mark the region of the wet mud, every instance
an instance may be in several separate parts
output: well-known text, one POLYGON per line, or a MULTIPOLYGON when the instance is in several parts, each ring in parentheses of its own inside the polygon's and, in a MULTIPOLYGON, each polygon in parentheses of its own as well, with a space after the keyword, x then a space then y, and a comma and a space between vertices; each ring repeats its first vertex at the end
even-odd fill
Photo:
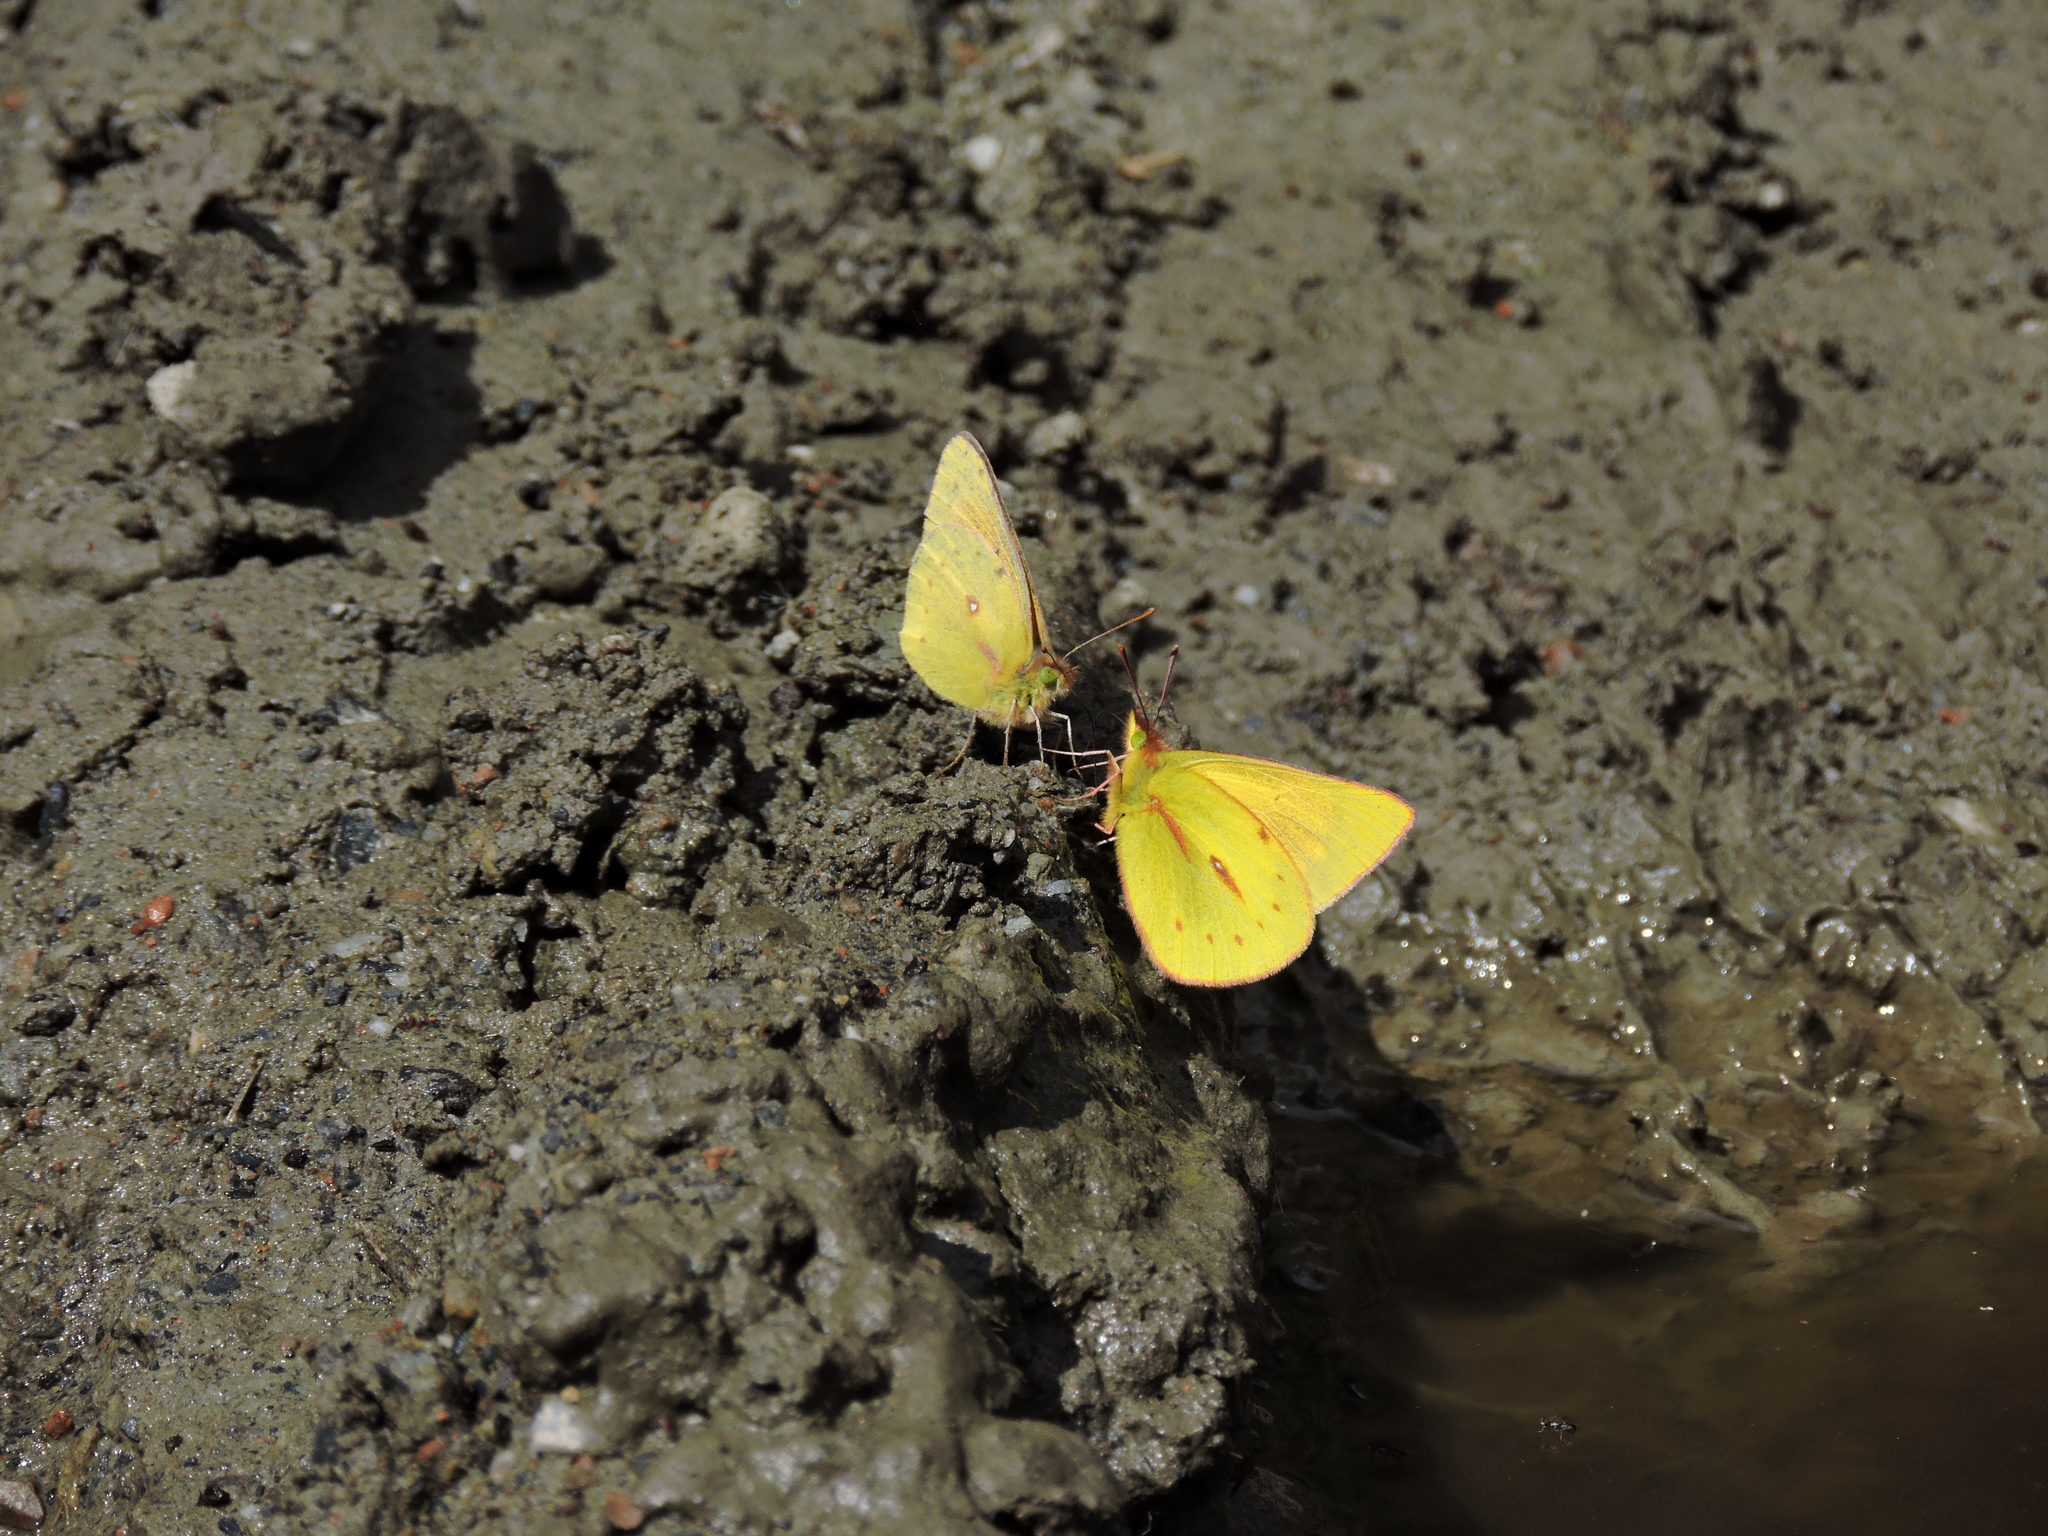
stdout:
MULTIPOLYGON (((7 900, 0 1000, 0 1519, 141 1531, 1552 1531, 1597 1509, 1686 1529, 1909 1528, 1871 1400, 1887 1370, 1936 1422, 1943 1508, 2024 1529, 2025 1220, 2048 1077, 2041 506, 2048 273, 2038 127, 2048 34, 2016 4, 1383 7, 1130 0, 394 7, 104 1, 13 8, 0 68, 0 855, 7 900), (1061 642, 1153 608, 1129 638, 1148 682, 1177 645, 1176 709, 1201 742, 1371 780, 1416 804, 1417 830, 1283 977, 1226 995, 1174 988, 1143 961, 1076 778, 990 735, 949 775, 966 723, 917 684, 894 640, 917 517, 939 445, 965 427, 991 450, 1061 642)), ((1083 747, 1113 742, 1122 680, 1097 652, 1070 706, 1083 747)))

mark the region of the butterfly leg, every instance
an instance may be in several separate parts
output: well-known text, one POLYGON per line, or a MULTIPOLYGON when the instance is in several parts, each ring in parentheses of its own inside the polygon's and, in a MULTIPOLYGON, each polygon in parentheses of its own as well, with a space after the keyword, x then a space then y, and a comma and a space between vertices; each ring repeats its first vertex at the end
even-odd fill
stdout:
POLYGON ((1039 749, 1042 756, 1060 755, 1075 759, 1096 754, 1082 754, 1075 750, 1071 716, 1047 709, 1041 716, 1034 717, 1033 722, 1037 735, 1039 749), (1042 721, 1049 718, 1062 722, 1065 726, 1069 744, 1067 749, 1049 748, 1044 743, 1042 721))
POLYGON ((1071 754, 1076 760, 1076 769, 1078 773, 1081 759, 1101 758, 1106 768, 1110 770, 1110 778, 1106 778, 1103 784, 1094 787, 1081 795, 1058 798, 1054 803, 1064 806, 1085 804, 1101 796, 1114 776, 1116 761, 1114 754, 1106 749, 1096 749, 1087 754, 1075 752, 1071 754))
MULTIPOLYGON (((1060 721, 1064 725, 1069 744, 1064 754, 1070 758, 1079 758, 1075 748, 1072 721, 1070 715, 1047 709, 1034 718, 1034 726, 1038 731, 1039 750, 1042 757, 1048 753, 1043 738, 1042 722, 1045 718, 1060 721)), ((1054 753, 1058 753, 1059 749, 1051 749, 1054 753)))
POLYGON ((1004 746, 1002 760, 1002 766, 1006 769, 1009 765, 1012 727, 1004 726, 1004 746))
POLYGON ((962 764, 972 747, 977 726, 979 722, 978 718, 970 713, 968 734, 960 750, 952 760, 939 770, 940 775, 951 773, 962 764))

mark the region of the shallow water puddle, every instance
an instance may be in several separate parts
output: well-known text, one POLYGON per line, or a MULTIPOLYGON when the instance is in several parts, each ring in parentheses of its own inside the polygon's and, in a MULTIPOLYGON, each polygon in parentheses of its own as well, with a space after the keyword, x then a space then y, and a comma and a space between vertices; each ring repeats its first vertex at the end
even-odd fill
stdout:
POLYGON ((2046 1168, 2036 1164, 2005 1180, 1968 1158, 1944 1162, 1903 1147, 1875 1186, 1878 1203, 1919 1209, 1772 1269, 1753 1240, 1715 1233, 1683 1248, 1591 1233, 1501 1208, 1438 1164, 1399 1154, 1351 1123, 1275 1116, 1278 1198, 1269 1226, 1269 1293, 1281 1328, 1254 1394, 1255 1456, 1381 1532, 1539 1533, 1653 1529, 1661 1533, 2039 1531, 2048 1500, 2048 1418, 2038 1384, 2048 1354, 2046 1168))

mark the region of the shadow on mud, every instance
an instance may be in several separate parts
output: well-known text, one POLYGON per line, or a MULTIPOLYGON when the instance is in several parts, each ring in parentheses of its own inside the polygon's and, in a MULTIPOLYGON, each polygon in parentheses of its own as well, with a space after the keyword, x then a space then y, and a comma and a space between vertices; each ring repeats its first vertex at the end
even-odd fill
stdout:
POLYGON ((475 338, 422 324, 412 327, 398 353, 385 365, 388 388, 363 425, 304 499, 330 510, 343 524, 406 517, 425 509, 432 484, 485 436, 482 397, 470 375, 475 338))

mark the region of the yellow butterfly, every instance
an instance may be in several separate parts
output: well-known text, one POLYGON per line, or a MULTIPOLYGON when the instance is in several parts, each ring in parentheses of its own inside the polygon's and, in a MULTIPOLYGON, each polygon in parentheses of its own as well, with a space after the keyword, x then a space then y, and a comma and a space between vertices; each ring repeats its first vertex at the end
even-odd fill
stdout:
POLYGON ((907 659, 933 692, 1005 731, 1005 762, 1010 730, 1028 725, 1039 731, 1045 719, 1066 719, 1050 707, 1071 688, 1077 669, 1049 648, 1044 616, 988 458, 974 436, 963 432, 952 438, 943 451, 925 513, 923 537, 910 568, 901 644, 907 659))
POLYGON ((1218 752, 1171 750, 1141 702, 1128 719, 1125 755, 1112 764, 1101 828, 1114 836, 1127 908, 1148 954, 1161 972, 1184 984, 1219 987, 1245 984, 1277 973, 1303 952, 1313 936, 1316 914, 1344 895, 1394 848, 1414 820, 1412 807, 1386 791, 1262 759, 1218 752))

